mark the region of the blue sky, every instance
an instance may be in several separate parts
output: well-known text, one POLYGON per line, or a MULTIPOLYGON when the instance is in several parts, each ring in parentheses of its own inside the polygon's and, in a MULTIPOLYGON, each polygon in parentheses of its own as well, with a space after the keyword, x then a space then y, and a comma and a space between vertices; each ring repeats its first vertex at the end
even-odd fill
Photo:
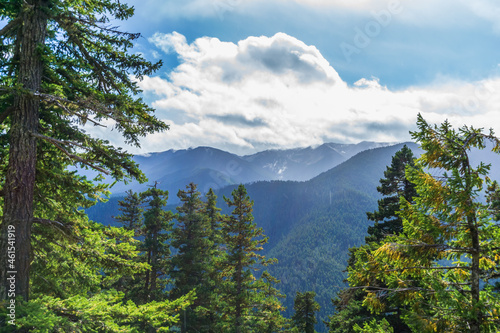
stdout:
MULTIPOLYGON (((171 125, 171 131, 146 137, 142 142, 142 150, 128 149, 135 153, 208 145, 242 154, 273 148, 287 148, 320 144, 326 142, 354 143, 365 140, 376 141, 407 141, 419 112, 432 123, 449 119, 456 127, 465 124, 488 128, 500 124, 500 4, 492 0, 410 0, 406 1, 360 0, 355 1, 325 0, 127 0, 137 9, 134 18, 120 24, 122 29, 143 34, 134 50, 151 60, 162 59, 165 64, 160 71, 140 83, 147 101, 157 109, 157 115, 171 125)), ((121 144, 112 131, 99 133, 121 144)))

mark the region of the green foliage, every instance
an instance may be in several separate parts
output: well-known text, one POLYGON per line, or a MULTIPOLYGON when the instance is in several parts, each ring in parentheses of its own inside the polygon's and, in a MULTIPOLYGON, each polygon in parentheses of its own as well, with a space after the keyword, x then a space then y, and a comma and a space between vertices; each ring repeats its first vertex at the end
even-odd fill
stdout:
POLYGON ((144 236, 144 241, 141 245, 141 250, 146 260, 147 264, 151 266, 151 270, 146 271, 144 284, 144 288, 140 294, 141 302, 148 302, 154 300, 160 300, 166 297, 164 290, 167 282, 166 278, 170 269, 170 241, 173 224, 174 214, 163 209, 167 202, 168 196, 168 192, 156 188, 156 184, 144 192, 140 194, 141 199, 148 204, 148 208, 144 213, 144 225, 142 233, 144 236))
MULTIPOLYGON (((232 214, 224 219, 222 230, 223 239, 226 247, 226 255, 221 263, 223 279, 221 286, 222 290, 222 299, 224 306, 222 318, 227 331, 229 326, 238 333, 250 330, 254 322, 252 310, 259 312, 264 304, 255 302, 260 296, 258 292, 261 282, 251 273, 258 270, 260 266, 266 266, 276 261, 272 259, 266 259, 264 255, 257 253, 263 249, 262 245, 266 243, 267 239, 263 234, 263 229, 256 227, 252 217, 253 201, 248 197, 245 186, 241 185, 232 192, 232 198, 223 197, 228 206, 233 208, 232 214)), ((265 278, 270 281, 270 275, 266 273, 265 278)), ((275 296, 270 293, 270 297, 275 296)))
POLYGON ((359 333, 393 333, 394 329, 393 328, 385 318, 383 318, 380 323, 375 320, 377 319, 373 319, 369 322, 365 322, 363 326, 364 327, 361 327, 357 324, 355 324, 353 328, 354 332, 359 333))
POLYGON ((407 324, 415 331, 486 332, 499 330, 499 297, 494 291, 489 279, 498 276, 500 260, 500 236, 498 227, 493 218, 495 212, 481 200, 485 184, 491 184, 488 176, 489 166, 481 162, 476 166, 472 166, 469 158, 470 150, 486 148, 486 141, 494 142, 493 151, 499 153, 500 142, 492 132, 485 134, 479 129, 464 126, 455 131, 447 121, 439 126, 429 126, 420 115, 417 123, 419 131, 412 133, 413 137, 420 142, 425 152, 418 160, 414 168, 408 168, 406 174, 408 179, 415 184, 418 195, 413 204, 401 198, 401 213, 404 230, 400 235, 387 237, 378 249, 363 257, 359 254, 354 268, 350 270, 349 279, 350 284, 365 286, 374 279, 381 279, 388 287, 384 289, 367 288, 364 303, 373 312, 383 311, 385 306, 381 298, 404 303, 410 310, 406 312, 407 324))
POLYGON ((254 313, 256 331, 264 333, 280 332, 287 329, 290 325, 289 321, 282 316, 282 312, 285 310, 280 300, 285 297, 275 286, 281 282, 272 276, 266 271, 264 271, 261 276, 256 282, 256 290, 259 290, 255 303, 260 305, 253 309, 254 313))
MULTIPOLYGON (((197 298, 185 315, 187 324, 182 326, 182 332, 201 331, 210 331, 213 321, 209 314, 214 314, 211 294, 216 282, 211 280, 214 267, 215 254, 212 239, 212 232, 209 216, 205 215, 206 204, 200 200, 201 195, 195 184, 191 183, 186 186, 186 190, 177 192, 182 204, 178 208, 177 224, 173 232, 172 246, 177 249, 177 253, 171 260, 172 269, 171 276, 174 282, 171 297, 176 298, 186 294, 190 291, 196 289, 197 298)), ((216 210, 211 206, 212 219, 216 219, 215 214, 216 210)))
POLYGON ((95 295, 91 297, 78 295, 63 299, 55 298, 51 296, 42 296, 27 303, 18 309, 19 313, 26 315, 17 321, 17 329, 27 329, 31 332, 114 332, 146 332, 153 328, 155 332, 169 332, 169 328, 179 322, 180 314, 193 300, 193 293, 189 294, 174 301, 151 302, 144 305, 137 306, 131 301, 123 302, 124 294, 114 291, 107 291, 95 295))
POLYGON ((406 167, 415 166, 414 157, 412 152, 405 144, 402 149, 393 156, 391 164, 384 172, 384 178, 380 179, 380 186, 377 187, 377 191, 383 195, 384 197, 378 201, 378 211, 366 214, 369 220, 375 221, 373 226, 368 227, 368 234, 371 235, 366 238, 366 242, 379 242, 384 239, 387 235, 393 235, 401 233, 403 229, 402 219, 396 213, 399 209, 400 198, 402 197, 411 203, 416 195, 415 186, 406 178, 405 173, 406 167))
POLYGON ((298 332, 303 333, 315 333, 314 326, 317 322, 315 313, 321 309, 319 305, 314 299, 317 293, 309 291, 302 293, 298 291, 294 300, 294 310, 295 312, 292 318, 293 323, 298 332))
POLYGON ((138 253, 136 249, 137 242, 132 237, 132 233, 123 229, 103 226, 94 222, 85 220, 72 228, 72 238, 67 238, 58 230, 40 228, 38 233, 33 237, 34 259, 32 266, 32 292, 34 296, 47 295, 64 298, 74 295, 84 295, 97 292, 102 288, 107 288, 121 277, 144 271, 149 267, 145 264, 134 261, 138 253))

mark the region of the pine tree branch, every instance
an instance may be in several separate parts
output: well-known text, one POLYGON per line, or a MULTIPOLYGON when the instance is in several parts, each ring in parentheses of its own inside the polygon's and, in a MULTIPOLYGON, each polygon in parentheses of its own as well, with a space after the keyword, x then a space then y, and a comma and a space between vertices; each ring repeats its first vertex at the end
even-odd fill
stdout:
POLYGON ((399 269, 394 269, 384 270, 384 272, 393 272, 409 270, 414 269, 430 270, 451 269, 458 269, 463 268, 470 269, 470 267, 468 266, 437 266, 433 267, 417 266, 413 266, 411 267, 407 267, 399 269))
POLYGON ((96 58, 89 54, 86 46, 82 43, 82 39, 86 41, 90 44, 94 44, 83 36, 80 32, 80 34, 75 31, 75 26, 64 21, 61 16, 55 19, 59 24, 67 33, 70 39, 78 48, 83 56, 84 59, 90 63, 95 67, 94 73, 95 73, 99 76, 100 80, 99 84, 106 93, 110 93, 107 87, 108 84, 114 89, 118 92, 120 92, 119 88, 114 82, 113 78, 106 78, 105 75, 108 72, 112 71, 112 69, 96 59, 96 58))
POLYGON ((37 218, 33 218, 33 223, 38 223, 48 225, 57 225, 62 227, 66 226, 64 224, 58 221, 51 220, 47 219, 37 218))
MULTIPOLYGON (((57 229, 67 237, 76 239, 74 235, 71 235, 69 226, 64 224, 61 222, 53 220, 47 219, 37 218, 33 218, 33 223, 41 224, 46 225, 53 227, 57 229)), ((61 247, 63 247, 63 246, 55 243, 61 247)), ((52 242, 56 242, 53 239, 52 242)))
POLYGON ((90 148, 86 147, 74 142, 68 141, 63 141, 53 138, 36 133, 31 133, 31 135, 44 140, 50 142, 57 148, 70 158, 88 166, 107 175, 109 175, 108 171, 100 167, 95 165, 79 156, 75 155, 65 149, 60 145, 74 145, 87 150, 91 150, 90 148))
MULTIPOLYGON (((49 94, 41 93, 37 92, 32 94, 45 101, 52 103, 59 102, 72 104, 81 108, 86 109, 90 109, 96 112, 101 113, 110 118, 118 122, 127 123, 132 123, 133 121, 129 119, 123 119, 116 116, 114 110, 106 107, 100 103, 94 104, 90 101, 74 101, 61 97, 49 94)), ((68 112, 72 112, 73 114, 82 118, 89 121, 94 122, 91 119, 72 110, 68 110, 68 112)), ((107 126, 97 123, 98 126, 106 127, 107 126)))
POLYGON ((53 142, 63 145, 71 145, 76 146, 85 150, 90 151, 91 151, 91 149, 82 145, 79 143, 72 141, 64 140, 60 140, 50 137, 40 134, 36 133, 32 133, 33 136, 43 139, 47 141, 53 142))
POLYGON ((391 243, 397 247, 401 247, 420 248, 431 248, 435 249, 449 252, 468 253, 469 253, 475 250, 473 248, 459 247, 454 247, 444 244, 429 244, 425 243, 411 244, 405 244, 391 243))
POLYGON ((20 16, 15 19, 11 21, 5 26, 0 30, 0 36, 4 36, 5 35, 10 31, 18 26, 22 21, 22 17, 20 16))
POLYGON ((0 123, 1 125, 6 118, 14 111, 15 107, 12 106, 7 108, 0 114, 0 123))
POLYGON ((85 19, 81 17, 77 17, 69 13, 64 13, 64 15, 60 15, 56 18, 61 19, 65 19, 74 22, 78 21, 79 22, 84 23, 84 25, 90 26, 109 33, 114 34, 112 35, 126 36, 130 39, 137 39, 142 35, 139 33, 133 33, 125 32, 117 30, 118 27, 107 27, 98 24, 104 24, 107 22, 103 21, 85 19))
MULTIPOLYGON (((0 91, 5 92, 11 92, 15 91, 22 94, 26 94, 37 97, 46 102, 54 104, 58 106, 67 112, 78 117, 84 121, 88 121, 94 124, 94 125, 106 128, 107 126, 103 125, 76 111, 70 109, 61 103, 66 103, 74 105, 78 107, 85 108, 89 108, 102 113, 111 118, 117 120, 114 118, 114 114, 113 110, 100 105, 97 111, 93 105, 90 105, 81 101, 74 101, 61 97, 54 95, 37 92, 33 92, 25 89, 17 89, 8 87, 10 88, 0 88, 0 91)), ((16 109, 12 106, 5 109, 0 116, 0 124, 16 109)))
MULTIPOLYGON (((107 126, 103 125, 102 124, 97 122, 92 119, 90 119, 87 115, 83 115, 73 110, 71 110, 60 102, 60 100, 52 97, 56 97, 55 96, 49 95, 51 98, 47 99, 46 102, 54 104, 62 109, 68 113, 72 114, 80 118, 80 120, 84 121, 84 122, 88 121, 95 125, 95 126, 99 126, 105 128, 107 128, 107 126)), ((42 95, 47 96, 47 93, 42 95)))
POLYGON ((435 290, 418 287, 397 288, 378 287, 367 285, 368 286, 363 286, 349 287, 349 289, 354 289, 352 290, 359 289, 363 289, 371 291, 387 291, 391 292, 412 291, 424 291, 435 292, 435 290))

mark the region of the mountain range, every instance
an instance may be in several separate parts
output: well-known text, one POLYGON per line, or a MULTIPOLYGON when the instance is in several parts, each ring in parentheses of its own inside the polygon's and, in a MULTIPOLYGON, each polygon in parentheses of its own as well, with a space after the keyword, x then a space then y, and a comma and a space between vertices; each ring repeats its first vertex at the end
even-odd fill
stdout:
POLYGON ((241 183, 246 184, 258 181, 285 180, 306 181, 336 166, 362 151, 378 147, 389 146, 389 143, 362 142, 357 144, 346 144, 326 143, 316 147, 312 147, 280 150, 268 150, 250 155, 240 156, 221 150, 209 147, 200 147, 181 150, 171 150, 134 156, 134 160, 149 179, 149 183, 141 184, 137 182, 130 182, 129 184, 119 183, 112 188, 113 196, 123 196, 126 190, 143 191, 152 183, 156 181, 160 189, 167 190, 173 194, 190 182, 196 183, 202 192, 206 192, 210 188, 217 189, 241 183))

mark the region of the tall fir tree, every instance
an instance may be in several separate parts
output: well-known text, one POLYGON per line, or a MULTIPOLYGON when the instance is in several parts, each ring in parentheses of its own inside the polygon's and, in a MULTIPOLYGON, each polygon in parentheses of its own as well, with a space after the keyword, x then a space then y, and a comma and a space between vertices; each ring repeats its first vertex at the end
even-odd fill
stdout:
POLYGON ((210 306, 206 310, 206 317, 208 322, 209 332, 217 332, 217 328, 221 320, 221 312, 223 307, 221 303, 221 293, 215 291, 218 290, 223 281, 222 266, 225 256, 225 252, 221 230, 224 217, 221 213, 221 208, 217 208, 217 196, 211 187, 205 196, 206 200, 204 210, 204 214, 208 219, 210 226, 209 238, 211 247, 210 250, 210 256, 211 264, 209 267, 208 280, 212 291, 209 295, 210 306))
POLYGON ((164 191, 157 188, 157 182, 156 184, 140 194, 141 199, 145 201, 149 206, 144 213, 144 228, 143 232, 144 238, 144 242, 141 248, 146 258, 146 262, 152 268, 146 272, 142 297, 142 302, 147 302, 157 300, 161 300, 166 298, 166 286, 170 268, 171 253, 170 248, 170 242, 173 225, 174 214, 170 211, 163 210, 167 203, 168 195, 168 191, 164 191))
POLYGON ((232 193, 232 198, 223 197, 229 208, 233 208, 232 214, 225 219, 222 229, 223 237, 227 250, 223 264, 223 272, 225 279, 222 285, 222 300, 225 304, 223 319, 226 331, 233 331, 237 333, 252 331, 252 323, 254 323, 252 312, 253 308, 258 308, 263 304, 256 304, 258 293, 258 284, 252 272, 258 270, 258 266, 265 266, 276 261, 272 259, 266 259, 264 255, 258 254, 263 248, 268 239, 264 236, 262 228, 257 228, 252 215, 254 201, 250 199, 244 186, 240 185, 232 193))
POLYGON ((492 183, 488 185, 486 193, 487 194, 486 199, 490 209, 496 221, 500 221, 500 187, 498 183, 495 179, 492 183))
POLYGON ((297 292, 296 296, 294 300, 294 314, 292 317, 292 321, 294 325, 294 329, 293 332, 302 333, 316 333, 314 327, 317 322, 316 318, 316 314, 320 309, 320 305, 314 300, 317 293, 310 291, 305 292, 297 292))
MULTIPOLYGON (((135 242, 139 243, 138 237, 143 235, 144 228, 143 207, 144 200, 138 193, 128 190, 126 192, 127 196, 122 200, 118 201, 119 210, 122 214, 113 217, 116 221, 122 225, 124 229, 130 231, 135 238, 135 242)), ((138 273, 120 277, 112 286, 116 291, 121 291, 125 293, 125 299, 129 299, 135 302, 142 301, 140 296, 143 290, 143 272, 138 272, 138 273)), ((133 259, 138 263, 146 264, 143 254, 133 259)), ((117 238, 117 242, 118 244, 121 240, 117 238)))
POLYGON ((410 167, 415 165, 415 158, 411 150, 405 144, 392 158, 391 164, 384 172, 384 178, 380 179, 380 186, 377 187, 377 191, 384 196, 378 202, 378 210, 374 212, 367 212, 368 219, 375 222, 373 226, 369 226, 367 231, 369 235, 366 239, 366 243, 373 242, 379 242, 387 236, 401 233, 403 229, 402 220, 396 213, 399 209, 401 196, 411 203, 416 195, 415 185, 408 181, 405 175, 405 171, 408 166, 410 167))
POLYGON ((138 193, 133 192, 132 190, 125 191, 127 195, 124 200, 118 200, 119 210, 123 214, 113 217, 117 222, 121 223, 126 230, 134 231, 134 236, 140 236, 142 231, 143 223, 143 214, 144 210, 142 206, 144 199, 140 197, 138 193))
POLYGON ((214 247, 216 247, 221 244, 222 240, 221 231, 221 225, 222 221, 221 208, 217 208, 217 196, 211 187, 205 196, 206 198, 206 205, 205 203, 204 213, 209 220, 210 226, 211 231, 209 237, 214 247))
MULTIPOLYGON (((144 180, 144 177, 127 153, 110 145, 107 141, 94 138, 84 131, 81 125, 105 126, 103 122, 112 121, 128 143, 139 145, 139 137, 169 128, 154 117, 150 108, 140 99, 132 97, 140 92, 136 80, 155 71, 161 65, 147 62, 140 56, 127 53, 140 34, 124 33, 108 26, 111 19, 123 20, 133 15, 133 8, 114 0, 83 2, 75 0, 9 0, 0 2, 0 17, 6 24, 0 31, 2 46, 0 50, 0 116, 1 134, 8 143, 9 151, 2 150, 2 161, 8 161, 5 170, 3 187, 0 191, 3 200, 0 251, 7 254, 9 227, 16 230, 15 260, 16 280, 16 295, 29 299, 30 264, 32 260, 31 235, 33 224, 42 219, 49 223, 48 219, 35 215, 36 186, 55 180, 53 184, 64 186, 59 176, 63 174, 68 187, 46 192, 48 201, 57 199, 56 192, 66 191, 72 198, 79 195, 77 183, 78 176, 52 165, 50 161, 93 168, 118 179, 129 176, 144 180)), ((6 269, 0 269, 0 298, 6 299, 6 269)), ((6 256, 2 256, 0 267, 7 267, 6 256)), ((60 221, 51 220, 54 226, 60 221)))
POLYGON ((171 275, 173 279, 173 288, 170 295, 174 298, 178 298, 192 290, 196 290, 196 300, 183 316, 184 323, 181 328, 181 332, 210 332, 212 328, 210 321, 209 313, 212 305, 210 296, 213 292, 213 285, 210 280, 213 262, 213 250, 212 231, 209 218, 205 213, 206 204, 201 200, 201 194, 194 183, 190 183, 185 190, 179 190, 178 195, 182 205, 177 208, 177 225, 173 232, 172 246, 177 249, 177 253, 172 259, 172 266, 171 275))

